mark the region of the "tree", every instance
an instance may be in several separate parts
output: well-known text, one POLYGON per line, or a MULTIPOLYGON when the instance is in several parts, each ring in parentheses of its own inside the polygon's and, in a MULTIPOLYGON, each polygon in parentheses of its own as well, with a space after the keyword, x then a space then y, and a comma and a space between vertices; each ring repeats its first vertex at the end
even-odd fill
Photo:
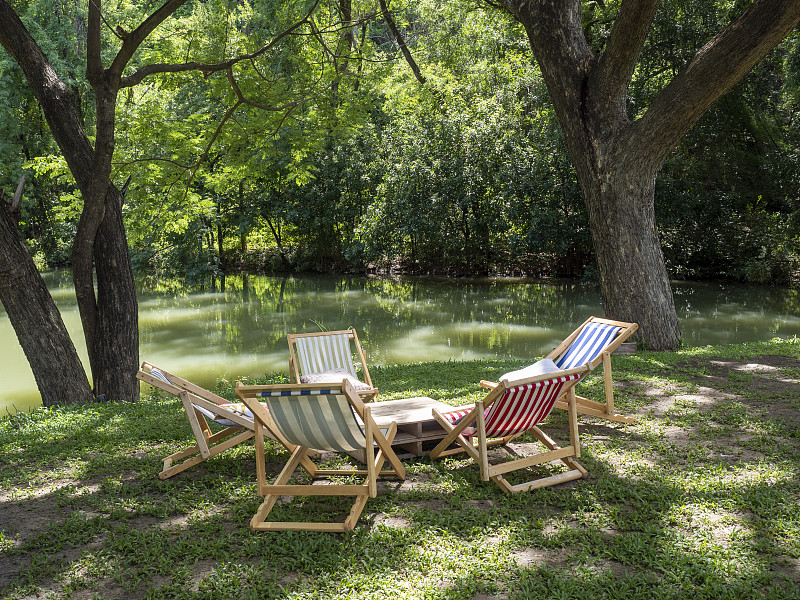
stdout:
MULTIPOLYGON (((119 23, 112 31, 118 44, 108 67, 103 56, 109 54, 102 32, 108 21, 103 14, 101 0, 90 2, 88 8, 86 52, 86 75, 94 91, 95 117, 94 146, 88 138, 70 88, 56 73, 47 57, 11 6, 4 0, 0 0, 0 43, 21 68, 44 114, 50 129, 81 192, 83 207, 73 245, 73 279, 94 382, 94 394, 109 399, 133 401, 138 400, 138 307, 122 211, 124 192, 111 182, 115 142, 117 101, 121 89, 135 86, 149 76, 164 73, 198 71, 204 74, 223 73, 239 98, 223 119, 223 124, 240 105, 254 104, 240 92, 232 67, 243 61, 252 61, 266 52, 279 40, 308 22, 316 3, 306 15, 257 50, 211 64, 189 62, 176 64, 152 63, 139 66, 130 74, 125 74, 136 53, 155 29, 185 4, 186 0, 167 0, 142 20, 140 24, 127 30, 119 23)), ((12 323, 28 322, 27 331, 46 335, 30 321, 34 314, 21 312, 11 317, 12 323)), ((13 302, 7 305, 16 310, 25 303, 13 302)), ((44 286, 37 286, 37 293, 46 293, 44 286)), ((264 105, 265 111, 281 109, 264 105)))
POLYGON ((57 308, 34 264, 18 230, 17 222, 24 183, 24 176, 10 205, 0 199, 0 301, 6 309, 41 392, 43 404, 49 406, 61 403, 66 399, 73 401, 88 400, 91 396, 91 390, 77 353, 57 308))
POLYGON ((800 22, 800 0, 756 0, 737 19, 697 51, 692 61, 655 96, 642 115, 628 115, 627 91, 649 29, 661 0, 621 0, 613 25, 598 54, 592 51, 587 35, 591 24, 583 25, 580 0, 499 0, 501 5, 524 25, 535 58, 541 69, 577 173, 587 209, 601 282, 601 292, 606 314, 621 320, 639 322, 642 338, 652 349, 670 349, 680 344, 680 331, 655 221, 654 204, 655 179, 663 163, 689 129, 717 99, 725 94, 800 22))

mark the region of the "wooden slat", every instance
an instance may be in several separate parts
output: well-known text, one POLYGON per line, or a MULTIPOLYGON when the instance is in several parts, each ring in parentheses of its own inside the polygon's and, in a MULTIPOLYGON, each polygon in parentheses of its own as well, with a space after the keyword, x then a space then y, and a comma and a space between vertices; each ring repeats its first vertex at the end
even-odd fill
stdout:
POLYGON ((572 445, 547 452, 488 467, 490 477, 501 475, 514 471, 548 462, 570 456, 574 456, 575 449, 572 445))
POLYGON ((513 493, 529 491, 543 487, 556 485, 579 479, 583 477, 583 474, 579 471, 569 471, 533 481, 511 486, 510 487, 513 493))

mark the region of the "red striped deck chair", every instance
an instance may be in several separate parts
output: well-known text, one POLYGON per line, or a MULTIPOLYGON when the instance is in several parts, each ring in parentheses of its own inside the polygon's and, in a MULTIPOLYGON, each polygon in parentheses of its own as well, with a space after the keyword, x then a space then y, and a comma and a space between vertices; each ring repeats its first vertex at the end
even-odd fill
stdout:
POLYGON ((265 498, 250 522, 250 530, 309 530, 335 532, 347 532, 354 528, 368 499, 377 496, 377 477, 387 475, 405 479, 405 469, 390 446, 398 429, 393 421, 385 431, 380 430, 372 418, 369 405, 365 405, 350 382, 346 380, 335 384, 297 384, 262 386, 247 386, 237 383, 236 394, 254 414, 256 426, 256 466, 259 494, 265 498), (281 496, 351 496, 356 499, 343 522, 295 522, 266 520, 281 496), (259 432, 272 422, 282 441, 292 455, 272 484, 267 484, 263 437, 259 432), (362 451, 366 457, 366 470, 344 469, 320 469, 311 458, 312 449, 340 452, 362 451), (345 484, 332 481, 327 484, 289 484, 290 478, 301 466, 313 480, 332 477, 363 478, 363 483, 345 484), (390 466, 384 470, 383 465, 388 459, 390 466))
MULTIPOLYGON (((166 479, 255 436, 255 427, 252 413, 241 403, 233 403, 201 387, 147 362, 143 362, 137 374, 137 378, 157 388, 180 398, 196 441, 194 445, 164 458, 162 470, 158 476, 162 479, 166 479), (223 427, 220 431, 212 432, 211 422, 223 427)), ((264 431, 270 438, 275 438, 274 430, 269 427, 264 431)))
POLYGON ((372 383, 366 361, 366 355, 361 346, 354 328, 348 330, 294 334, 287 335, 290 353, 290 380, 294 383, 339 383, 344 379, 348 379, 365 402, 374 399, 378 392, 372 383), (361 376, 357 371, 356 362, 360 368, 361 376))
MULTIPOLYGON (((594 370, 602 362, 605 394, 605 402, 599 402, 580 396, 576 396, 578 413, 625 423, 635 423, 635 418, 620 414, 615 412, 611 360, 611 354, 638 329, 638 324, 618 321, 594 317, 590 317, 545 358, 553 360, 560 369, 568 369, 587 364, 590 370, 594 370)), ((565 402, 558 402, 556 408, 567 409, 565 402)))
POLYGON ((432 458, 465 451, 478 463, 482 481, 493 480, 505 493, 516 493, 582 478, 588 473, 575 459, 580 457, 580 451, 576 401, 574 386, 589 369, 585 366, 530 376, 514 380, 504 379, 491 390, 484 400, 476 402, 474 406, 443 413, 433 409, 433 416, 448 433, 430 453, 432 458), (488 448, 494 445, 504 444, 529 431, 547 449, 540 453, 494 465, 489 463, 488 448), (570 446, 561 447, 537 426, 549 415, 559 399, 565 397, 569 412, 570 446), (560 461, 567 467, 567 471, 513 485, 503 477, 509 473, 553 461, 560 461), (455 449, 447 449, 455 442, 459 446, 455 449))

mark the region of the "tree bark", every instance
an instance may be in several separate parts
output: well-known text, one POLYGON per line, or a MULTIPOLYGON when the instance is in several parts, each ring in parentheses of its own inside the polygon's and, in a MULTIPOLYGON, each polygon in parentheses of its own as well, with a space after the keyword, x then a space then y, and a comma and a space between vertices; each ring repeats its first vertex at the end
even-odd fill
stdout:
POLYGON ((672 349, 680 344, 680 331, 654 217, 655 178, 667 156, 711 104, 729 90, 800 22, 800 0, 756 0, 738 19, 697 52, 690 65, 661 91, 641 118, 631 122, 626 109, 628 86, 660 0, 623 0, 602 54, 598 57, 591 52, 582 29, 580 0, 502 0, 505 7, 524 25, 559 120, 584 196, 600 274, 603 305, 608 317, 640 323, 640 336, 651 349, 672 349))
POLYGON ((94 0, 88 4, 86 59, 88 79, 94 90, 96 111, 95 144, 93 149, 83 130, 76 103, 70 90, 58 77, 42 51, 6 0, 0 0, 0 43, 21 67, 44 113, 52 133, 64 156, 82 194, 84 205, 73 245, 73 278, 93 375, 95 394, 109 399, 134 401, 138 399, 138 309, 121 209, 123 193, 110 181, 115 140, 115 110, 119 89, 137 84, 150 74, 196 70, 206 73, 229 70, 233 64, 260 56, 280 40, 310 22, 310 16, 317 5, 315 1, 305 17, 280 33, 269 43, 252 53, 232 58, 223 63, 208 65, 193 63, 174 65, 156 64, 146 65, 123 79, 123 72, 142 43, 158 26, 184 4, 187 0, 166 0, 129 33, 119 26, 115 30, 122 44, 108 67, 103 64, 102 41, 104 26, 101 0, 94 0))
POLYGON ((112 185, 106 196, 105 216, 98 231, 94 246, 95 268, 97 275, 97 318, 98 326, 94 340, 95 360, 92 364, 95 394, 110 400, 134 401, 139 399, 139 381, 136 377, 139 365, 138 302, 122 214, 123 194, 112 185))
POLYGON ((91 389, 83 366, 58 310, 27 249, 16 226, 16 221, 5 201, 0 203, 0 298, 32 370, 44 405, 49 406, 87 401, 92 397, 91 389))

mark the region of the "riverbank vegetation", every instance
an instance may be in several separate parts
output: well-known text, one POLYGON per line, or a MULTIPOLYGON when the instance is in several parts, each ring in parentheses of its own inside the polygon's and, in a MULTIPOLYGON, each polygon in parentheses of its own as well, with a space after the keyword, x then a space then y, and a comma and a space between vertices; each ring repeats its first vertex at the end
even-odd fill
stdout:
MULTIPOLYGON (((475 465, 460 457, 434 462, 424 458, 407 461, 408 481, 383 485, 354 532, 343 535, 311 533, 252 534, 246 526, 257 505, 253 447, 246 443, 167 481, 159 481, 160 458, 190 443, 192 436, 178 400, 146 390, 140 403, 100 403, 44 408, 0 419, 0 596, 7 598, 153 598, 409 598, 446 599, 599 598, 800 598, 800 403, 800 343, 795 339, 613 357, 617 407, 639 419, 627 426, 583 418, 581 432, 587 479, 518 496, 504 496, 493 484, 480 482, 475 465)), ((384 400, 421 394, 457 404, 482 398, 477 382, 521 365, 513 360, 394 365, 370 370, 384 400)), ((567 420, 559 413, 550 416, 547 430, 558 439, 566 436, 567 420)), ((276 473, 287 456, 270 443, 268 472, 276 473)), ((602 379, 595 374, 583 386, 587 396, 602 396, 602 379)), ((306 516, 302 501, 282 508, 287 518, 306 516)), ((520 453, 531 451, 533 440, 524 438, 513 447, 520 453)), ((233 382, 221 381, 217 391, 231 397, 233 382)), ((328 510, 341 508, 335 499, 324 499, 328 510)), ((284 374, 273 374, 262 381, 284 381, 284 374)))
MULTIPOLYGON (((463 275, 498 274, 597 278, 586 211, 561 130, 522 26, 505 13, 464 3, 416 2, 391 6, 401 37, 395 36, 388 21, 348 2, 314 14, 317 36, 289 37, 274 49, 268 73, 243 66, 203 78, 189 73, 155 77, 123 94, 117 108, 117 132, 112 179, 121 185, 129 176, 124 217, 136 269, 199 277, 233 271, 385 271, 463 275), (426 81, 422 86, 402 58, 401 41, 410 49, 426 81), (355 21, 347 30, 335 25, 348 17, 355 21), (332 66, 326 48, 342 61, 332 66)), ((798 272, 800 161, 800 38, 795 31, 704 116, 666 162, 655 187, 656 212, 665 258, 672 277, 693 279, 725 278, 762 283, 788 283, 798 272)), ((68 264, 83 202, 18 67, 4 54, 0 56, 3 117, 0 122, 0 189, 13 191, 22 172, 29 174, 19 225, 41 267, 68 264)), ((242 3, 213 10, 199 4, 176 13, 162 33, 145 42, 131 64, 181 62, 183 55, 208 64, 253 49, 249 32, 276 33, 301 14, 278 4, 242 3)), ((628 114, 641 115, 665 84, 689 62, 700 40, 708 40, 741 11, 738 4, 700 0, 661 3, 629 90, 628 114)), ((86 130, 92 132, 96 120, 92 89, 82 77, 85 44, 82 15, 56 2, 36 0, 23 13, 77 96, 86 130)), ((618 9, 612 1, 607 8, 588 2, 583 11, 588 42, 601 45, 618 9)), ((116 7, 109 16, 124 25, 138 13, 134 4, 116 7)))

